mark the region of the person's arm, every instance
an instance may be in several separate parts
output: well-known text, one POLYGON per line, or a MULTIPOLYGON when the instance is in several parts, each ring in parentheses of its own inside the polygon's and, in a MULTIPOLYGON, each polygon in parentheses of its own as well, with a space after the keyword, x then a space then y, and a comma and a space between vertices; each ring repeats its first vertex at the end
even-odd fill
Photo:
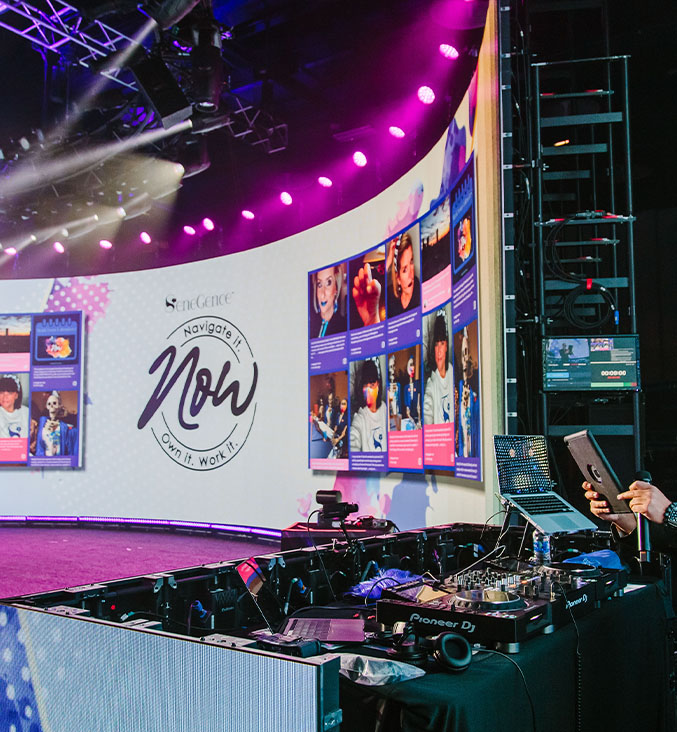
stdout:
POLYGON ((351 452, 359 452, 363 450, 361 432, 359 426, 361 416, 358 411, 354 416, 350 428, 350 448, 351 452))
POLYGON ((651 521, 660 524, 664 522, 667 509, 673 504, 656 486, 644 481, 635 481, 629 486, 628 490, 618 495, 618 499, 627 500, 632 511, 643 515, 651 521))
MULTIPOLYGON (((677 528, 677 502, 671 502, 656 486, 644 481, 635 481, 629 486, 628 490, 618 495, 619 499, 628 501, 631 510, 644 516, 652 522, 658 524, 666 522, 673 528, 677 528)), ((607 502, 603 495, 597 493, 589 482, 584 482, 583 487, 586 492, 585 496, 590 502, 590 510, 594 515, 603 520, 612 522, 625 533, 630 533, 636 529, 636 521, 633 514, 612 514, 607 502)))
POLYGON ((373 279, 370 264, 366 262, 355 277, 352 292, 356 307, 361 318, 364 326, 376 324, 380 322, 379 304, 380 303, 381 285, 378 281, 373 279))
POLYGON ((424 393, 423 410, 423 424, 427 425, 433 423, 434 413, 433 384, 431 380, 429 380, 424 393))
POLYGON ((586 499, 590 502, 590 510, 593 515, 600 519, 614 524, 622 534, 626 535, 635 531, 636 527, 636 520, 634 514, 613 514, 605 497, 594 490, 592 485, 587 481, 582 484, 586 499))

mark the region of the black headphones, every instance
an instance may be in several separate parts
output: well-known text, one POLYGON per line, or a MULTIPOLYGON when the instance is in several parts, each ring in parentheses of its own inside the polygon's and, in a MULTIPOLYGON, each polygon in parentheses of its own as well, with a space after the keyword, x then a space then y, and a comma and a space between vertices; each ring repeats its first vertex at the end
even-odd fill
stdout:
POLYGON ((466 670, 471 663, 472 655, 471 647, 468 641, 464 636, 451 632, 444 632, 432 639, 433 643, 433 647, 432 656, 438 665, 448 672, 459 673, 466 670))
POLYGON ((418 666, 426 666, 429 653, 438 666, 446 672, 459 673, 466 670, 471 663, 472 651, 470 644, 464 636, 451 632, 444 632, 432 638, 419 638, 408 623, 402 634, 393 638, 393 648, 390 655, 398 660, 418 666))

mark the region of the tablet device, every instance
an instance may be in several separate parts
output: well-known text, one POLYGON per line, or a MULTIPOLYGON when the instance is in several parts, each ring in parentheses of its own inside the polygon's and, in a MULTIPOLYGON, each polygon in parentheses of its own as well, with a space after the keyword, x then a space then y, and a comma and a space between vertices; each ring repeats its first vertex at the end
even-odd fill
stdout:
POLYGON ((606 498, 611 512, 615 514, 632 513, 627 501, 618 499, 618 494, 625 491, 614 471, 592 434, 586 429, 563 437, 565 442, 586 481, 590 482, 594 490, 606 498))

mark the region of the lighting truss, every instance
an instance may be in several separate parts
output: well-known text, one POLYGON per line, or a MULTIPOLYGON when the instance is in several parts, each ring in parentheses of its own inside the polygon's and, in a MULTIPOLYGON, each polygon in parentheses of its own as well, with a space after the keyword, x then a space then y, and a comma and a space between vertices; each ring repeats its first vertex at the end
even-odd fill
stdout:
MULTIPOLYGON (((77 9, 61 0, 34 0, 30 3, 23 0, 6 0, 0 3, 0 26, 50 51, 66 56, 85 68, 89 68, 95 63, 128 46, 133 40, 114 28, 98 20, 85 21, 77 9)), ((121 77, 119 69, 103 69, 100 73, 107 78, 125 87, 134 90, 138 89, 135 82, 121 77)))
POLYGON ((269 114, 258 108, 244 102, 237 95, 231 94, 228 99, 231 103, 230 118, 226 125, 234 138, 244 140, 253 147, 260 146, 268 155, 285 150, 288 144, 288 127, 286 123, 282 123, 276 120, 269 114))

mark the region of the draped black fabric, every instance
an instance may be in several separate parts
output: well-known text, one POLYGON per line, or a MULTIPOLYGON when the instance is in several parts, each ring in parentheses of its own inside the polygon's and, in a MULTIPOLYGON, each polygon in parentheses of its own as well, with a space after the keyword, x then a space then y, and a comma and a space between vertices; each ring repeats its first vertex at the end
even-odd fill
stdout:
MULTIPOLYGON (((658 582, 609 600, 586 617, 577 620, 579 639, 572 623, 552 633, 522 642, 520 652, 511 656, 522 668, 535 709, 537 732, 576 732, 578 717, 582 732, 622 729, 626 732, 670 731, 674 729, 674 710, 669 685, 670 663, 667 638, 672 613, 664 586, 658 582)), ((459 675, 433 671, 418 679, 376 688, 365 688, 341 679, 341 705, 344 717, 343 728, 355 732, 378 730, 390 732, 528 732, 533 729, 532 714, 525 686, 517 668, 507 659, 496 654, 476 653, 468 670, 459 675)))

